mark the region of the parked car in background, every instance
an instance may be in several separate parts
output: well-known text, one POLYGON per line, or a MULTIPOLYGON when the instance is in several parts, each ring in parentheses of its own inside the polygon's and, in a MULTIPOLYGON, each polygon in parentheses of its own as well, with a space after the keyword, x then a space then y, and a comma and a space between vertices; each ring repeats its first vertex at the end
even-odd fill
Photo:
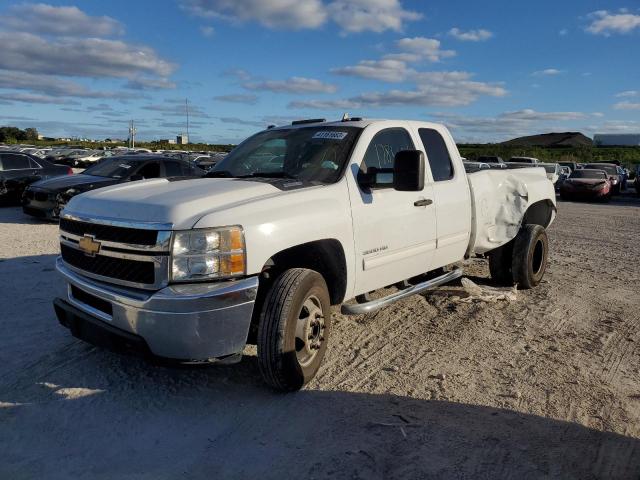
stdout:
POLYGON ((571 168, 567 166, 563 166, 559 164, 560 166, 560 172, 558 181, 556 183, 556 189, 560 189, 559 188, 561 184, 568 179, 572 172, 571 168))
POLYGON ((586 169, 580 169, 572 173, 569 178, 560 185, 560 195, 563 200, 599 200, 608 201, 612 193, 612 186, 608 175, 604 170, 586 169))
POLYGON ((58 176, 69 175, 73 173, 69 167, 59 166, 29 154, 7 150, 0 150, 0 198, 5 202, 18 202, 27 186, 32 183, 40 180, 58 176))
POLYGON ((489 164, 481 162, 475 162, 471 161, 463 160, 463 164, 466 172, 469 173, 477 172, 477 171, 490 169, 491 167, 489 164))
POLYGON ((507 163, 519 163, 536 164, 541 162, 536 158, 532 157, 523 157, 517 156, 519 157, 511 157, 508 161, 507 163))
POLYGON ((497 156, 480 156, 475 160, 479 163, 482 163, 496 165, 502 165, 505 163, 501 157, 497 156))
POLYGON ((74 167, 87 167, 92 165, 108 157, 113 156, 112 152, 108 150, 94 150, 86 152, 86 155, 81 155, 77 157, 74 162, 74 167))
POLYGON ((202 177, 205 172, 187 161, 175 158, 168 158, 155 155, 136 154, 109 158, 87 169, 83 173, 62 178, 56 178, 34 183, 25 190, 23 197, 23 212, 36 217, 53 219, 58 218, 61 211, 69 200, 80 193, 111 185, 146 179, 172 177, 202 177))
POLYGON ((620 194, 621 190, 621 186, 620 182, 621 180, 619 175, 618 166, 612 163, 590 163, 584 165, 582 169, 592 169, 605 171, 607 174, 611 183, 612 195, 620 194))
POLYGON ((578 163, 574 162, 558 162, 558 164, 562 167, 566 167, 570 169, 570 172, 568 173, 571 173, 575 171, 579 168, 578 163))

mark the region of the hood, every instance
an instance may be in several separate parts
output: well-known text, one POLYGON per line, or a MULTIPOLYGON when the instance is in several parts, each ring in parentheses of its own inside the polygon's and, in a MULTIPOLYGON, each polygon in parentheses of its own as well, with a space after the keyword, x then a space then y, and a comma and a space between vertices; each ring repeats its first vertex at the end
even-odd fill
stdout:
POLYGON ((104 177, 80 174, 74 175, 66 175, 38 181, 33 183, 32 187, 43 190, 54 192, 64 191, 71 188, 77 188, 78 190, 85 191, 110 185, 121 181, 121 180, 108 177, 104 177))
POLYGON ((190 229, 203 216, 221 209, 262 200, 274 196, 287 194, 269 183, 222 178, 209 178, 187 179, 177 179, 155 179, 121 184, 86 193, 73 198, 65 208, 65 213, 86 217, 96 216, 109 218, 113 220, 121 220, 172 224, 174 229, 190 229))

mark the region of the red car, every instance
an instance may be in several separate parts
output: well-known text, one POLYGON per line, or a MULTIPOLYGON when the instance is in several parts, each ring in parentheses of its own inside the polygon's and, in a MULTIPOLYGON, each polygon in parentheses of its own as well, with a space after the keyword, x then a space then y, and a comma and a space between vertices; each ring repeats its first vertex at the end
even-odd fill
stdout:
POLYGON ((563 200, 572 200, 576 199, 591 200, 599 200, 608 201, 612 193, 612 184, 606 172, 602 170, 588 169, 580 169, 573 172, 560 186, 560 195, 563 200))

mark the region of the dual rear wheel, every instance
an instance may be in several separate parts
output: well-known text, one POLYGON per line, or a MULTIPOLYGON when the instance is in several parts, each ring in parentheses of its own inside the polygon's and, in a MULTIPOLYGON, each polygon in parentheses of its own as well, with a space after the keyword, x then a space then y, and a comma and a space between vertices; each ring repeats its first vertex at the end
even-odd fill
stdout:
POLYGON ((506 285, 512 285, 517 284, 520 289, 529 289, 538 285, 544 276, 548 261, 549 247, 548 238, 545 228, 540 225, 528 224, 523 226, 513 240, 489 253, 489 264, 491 276, 496 282, 506 285))

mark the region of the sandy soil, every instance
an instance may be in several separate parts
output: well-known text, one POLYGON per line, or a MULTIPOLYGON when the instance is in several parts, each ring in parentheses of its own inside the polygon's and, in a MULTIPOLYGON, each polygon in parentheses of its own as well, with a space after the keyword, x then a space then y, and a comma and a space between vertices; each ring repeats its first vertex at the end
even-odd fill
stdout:
MULTIPOLYGON (((336 314, 330 350, 319 375, 302 393, 279 395, 263 388, 252 349, 237 366, 167 370, 97 349, 72 338, 55 320, 50 302, 61 286, 52 266, 57 249, 56 226, 25 219, 17 208, 0 208, 0 478, 124 478, 128 479, 199 478, 439 478, 640 478, 640 317, 638 299, 640 272, 636 258, 640 218, 640 201, 631 198, 606 205, 560 203, 558 219, 550 231, 552 258, 546 281, 534 291, 519 292, 517 301, 496 303, 458 301, 465 296, 459 284, 398 303, 374 315, 348 318, 336 314)), ((480 284, 490 284, 487 265, 475 259, 464 266, 470 278, 480 284)))

